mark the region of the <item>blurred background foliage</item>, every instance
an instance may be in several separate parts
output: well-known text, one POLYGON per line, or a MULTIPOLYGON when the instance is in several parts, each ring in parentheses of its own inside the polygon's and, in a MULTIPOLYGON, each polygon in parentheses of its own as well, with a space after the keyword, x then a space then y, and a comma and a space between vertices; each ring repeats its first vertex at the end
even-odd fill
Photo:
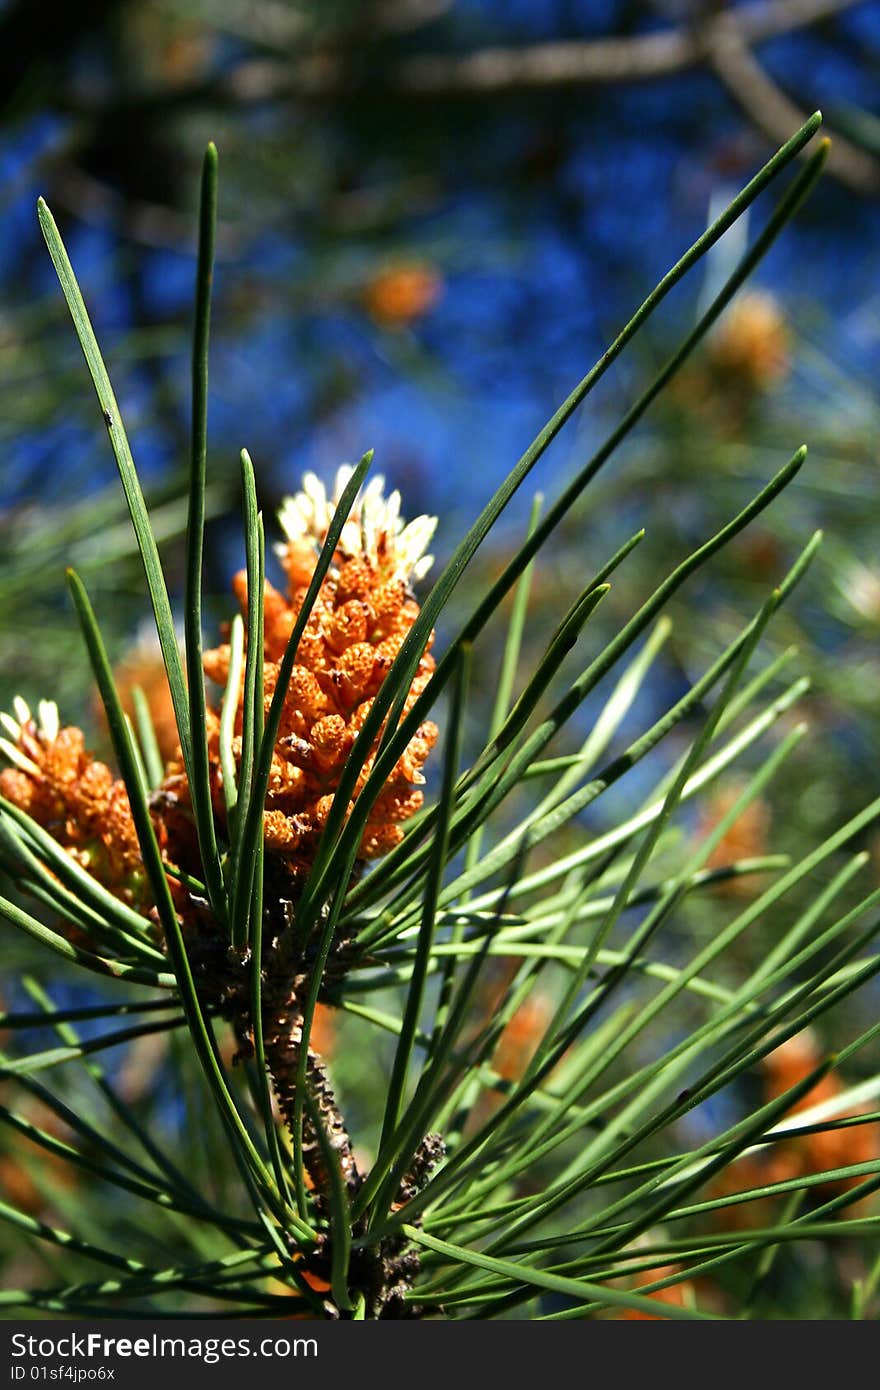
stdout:
MULTIPOLYGON (((818 564, 770 632, 771 651, 795 644, 814 688, 792 718, 807 714, 812 731, 725 856, 807 847, 880 792, 876 707, 880 689, 880 561, 876 545, 880 258, 880 2, 868 0, 264 0, 86 0, 47 16, 27 0, 0 2, 0 555, 0 708, 16 693, 58 698, 63 716, 102 736, 62 579, 69 562, 88 580, 108 642, 126 677, 148 685, 152 650, 141 634, 146 602, 107 440, 36 222, 34 200, 42 192, 58 218, 111 370, 173 580, 181 571, 197 169, 207 138, 219 145, 222 175, 210 403, 209 624, 229 616, 229 576, 242 564, 237 477, 238 448, 251 450, 267 517, 308 467, 324 475, 373 446, 378 470, 403 491, 405 513, 437 512, 441 561, 532 436, 657 279, 803 114, 822 106, 835 150, 823 183, 722 322, 601 475, 538 566, 526 642, 543 642, 542 604, 556 615, 603 556, 642 524, 648 535, 619 573, 596 626, 606 634, 636 607, 682 554, 734 510, 804 440, 809 462, 780 502, 674 602, 674 632, 632 714, 640 728, 690 681, 763 599, 812 528, 827 533, 818 564)), ((546 458, 537 486, 570 475, 611 429, 695 319, 749 231, 739 224, 675 294, 546 458)), ((529 497, 516 501, 479 567, 490 573, 526 525, 529 497)), ((733 781, 692 813, 692 829, 704 829, 732 803, 733 781)), ((683 912, 682 938, 712 932, 711 896, 683 912)), ((150 1058, 131 1082, 159 1095, 162 1073, 150 1058)), ((496 666, 489 658, 475 672, 491 701, 496 666)))

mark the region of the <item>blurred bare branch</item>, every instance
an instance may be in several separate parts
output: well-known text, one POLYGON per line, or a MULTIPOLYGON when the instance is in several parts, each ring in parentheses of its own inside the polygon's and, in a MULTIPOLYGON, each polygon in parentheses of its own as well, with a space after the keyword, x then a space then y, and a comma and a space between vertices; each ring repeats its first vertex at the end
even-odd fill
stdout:
MULTIPOLYGON (((547 42, 518 47, 489 47, 464 55, 427 54, 409 56, 380 77, 383 85, 425 96, 438 96, 627 81, 670 75, 708 60, 716 25, 723 25, 747 47, 828 18, 853 6, 856 0, 756 0, 727 13, 663 31, 638 36, 547 42)), ((295 68, 295 88, 316 95, 336 85, 342 75, 340 63, 318 57, 295 68)), ((252 94, 258 85, 256 70, 251 72, 243 84, 252 94)), ((263 83, 269 82, 271 64, 264 64, 263 83)))
MULTIPOLYGON (((463 54, 432 53, 414 54, 370 70, 370 87, 415 99, 450 99, 664 78, 703 64, 711 68, 758 128, 776 142, 803 119, 803 113, 762 68, 751 49, 755 44, 825 20, 852 7, 856 0, 755 0, 731 10, 720 4, 696 5, 681 22, 662 31, 637 36, 546 42, 516 47, 489 47, 463 54)), ((266 57, 243 62, 201 94, 206 99, 250 104, 272 100, 329 100, 357 85, 357 56, 335 47, 296 58, 266 57)), ((872 156, 845 139, 836 136, 829 171, 858 192, 876 194, 880 188, 880 166, 872 156)), ((449 7, 445 0, 410 0, 404 5, 388 3, 381 8, 389 15, 408 16, 415 26, 449 7)))
MULTIPOLYGON (((765 72, 744 41, 739 27, 730 16, 719 16, 708 29, 706 39, 708 60, 718 77, 750 118, 774 141, 804 120, 806 115, 765 72)), ((842 136, 835 134, 829 160, 829 169, 843 182, 861 194, 876 194, 880 189, 880 167, 873 157, 842 136)))

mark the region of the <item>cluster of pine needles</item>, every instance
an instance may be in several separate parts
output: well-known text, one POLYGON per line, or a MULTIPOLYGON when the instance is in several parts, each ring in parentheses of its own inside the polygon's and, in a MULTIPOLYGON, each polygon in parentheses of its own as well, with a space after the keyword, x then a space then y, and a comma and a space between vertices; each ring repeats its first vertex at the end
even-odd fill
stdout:
MULTIPOLYGON (((119 776, 95 761, 49 699, 6 718, 0 857, 13 891, 0 902, 4 922, 30 937, 55 974, 23 973, 1 1025, 13 1044, 2 1057, 4 1154, 13 1136, 29 1190, 0 1205, 20 1264, 47 1268, 46 1282, 0 1293, 6 1315, 302 1316, 323 1318, 676 1317, 752 1316, 791 1243, 870 1246, 880 1169, 869 1055, 879 1024, 756 1092, 755 1077, 879 974, 880 890, 853 902, 850 886, 868 860, 852 846, 880 814, 876 801, 795 863, 773 854, 722 862, 729 833, 805 736, 791 712, 805 691, 785 653, 761 662, 760 642, 773 616, 805 574, 820 539, 813 536, 760 608, 676 701, 630 738, 637 697, 649 688, 671 625, 664 610, 686 581, 773 503, 805 462, 802 447, 744 508, 677 564, 609 641, 595 639, 592 618, 643 532, 605 558, 595 524, 596 566, 525 672, 531 578, 557 528, 768 251, 818 179, 828 149, 805 154, 762 228, 694 327, 595 453, 549 504, 535 503, 524 539, 483 593, 468 594, 468 566, 554 439, 671 290, 814 138, 816 115, 760 171, 664 278, 514 466, 428 588, 418 546, 400 568, 401 521, 369 479, 370 455, 342 475, 309 556, 288 550, 288 593, 267 584, 265 535, 251 459, 242 453, 245 572, 236 586, 242 606, 222 647, 203 651, 202 600, 206 497, 208 347, 217 187, 217 152, 210 146, 203 166, 193 359, 193 413, 183 653, 157 545, 117 402, 70 262, 46 204, 38 215, 103 413, 143 566, 176 721, 178 748, 162 755, 145 699, 128 718, 84 581, 69 570, 69 586, 104 708, 119 776), (748 756, 735 799, 703 836, 681 835, 683 808, 748 756), (682 956, 679 923, 692 897, 715 893, 717 927, 682 956), (475 663, 504 629, 492 712, 478 718, 473 697, 475 663), (820 1138, 834 1161, 773 1167, 765 1160, 795 1143, 815 1155, 820 1138), (468 614, 430 655, 434 631, 454 593, 468 614), (123 1059, 148 1042, 161 1045, 137 1088, 123 1059), (634 788, 627 814, 595 818, 619 783, 634 788), (592 718, 585 741, 572 733, 586 701, 592 718), (206 694, 205 670, 223 686, 216 710, 206 694), (330 1057, 319 1037, 328 1016, 337 1027, 330 1057), (526 1043, 511 1061, 511 1038, 525 1027, 526 1043)), ((880 1267, 866 1262, 851 1291, 854 1317, 870 1306, 880 1267)))

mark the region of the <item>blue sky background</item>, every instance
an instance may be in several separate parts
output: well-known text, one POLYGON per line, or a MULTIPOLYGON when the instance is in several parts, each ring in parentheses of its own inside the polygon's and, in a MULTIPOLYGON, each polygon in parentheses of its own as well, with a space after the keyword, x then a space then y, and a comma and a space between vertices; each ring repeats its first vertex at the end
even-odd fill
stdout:
MULTIPOLYGON (((266 483, 283 493, 307 466, 324 472, 374 446, 381 468, 407 487, 412 507, 472 512, 490 493, 546 417, 661 274, 705 225, 711 199, 735 191, 770 150, 709 73, 688 72, 667 80, 416 115, 417 129, 408 131, 385 112, 360 124, 348 113, 320 112, 307 158, 283 114, 263 110, 217 121, 224 180, 220 214, 234 231, 218 271, 211 409, 216 469, 234 469, 237 447, 247 444, 266 483), (356 288, 390 257, 401 254, 429 261, 443 277, 443 294, 433 310, 404 331, 385 331, 364 312, 356 288), (309 197, 307 159, 348 166, 345 191, 350 196, 421 181, 423 190, 376 231, 341 228, 319 199, 340 192, 331 172, 309 197), (254 215, 237 198, 247 181, 247 154, 262 142, 271 147, 271 182, 254 215), (286 184, 293 190, 293 207, 285 214, 286 184)), ((0 293, 7 320, 24 322, 23 382, 17 383, 14 353, 4 390, 40 394, 40 419, 4 439, 1 486, 4 503, 51 495, 59 485, 87 488, 112 476, 112 462, 93 417, 64 391, 50 410, 31 372, 73 363, 68 344, 44 341, 59 334, 58 294, 34 217, 35 196, 52 191, 77 149, 77 119, 48 104, 7 122, 0 148, 0 293)), ((186 237, 178 250, 138 245, 121 233, 118 207, 78 217, 63 194, 58 216, 114 374, 141 468, 149 479, 178 466, 186 402, 186 341, 193 268, 186 237)), ((792 317, 820 335, 824 353, 869 381, 877 370, 880 205, 828 180, 758 273, 792 317)), ((863 2, 822 26, 761 45, 759 59, 806 109, 859 105, 879 115, 880 5, 863 2)), ((464 47, 612 33, 633 8, 615 4, 493 3, 468 0, 420 38, 422 46, 464 47)), ((579 430, 554 450, 541 481, 564 469, 627 389, 625 368, 598 398, 579 430)), ((687 325, 702 286, 697 271, 663 314, 668 325, 687 325)), ((68 60, 73 81, 107 60, 95 36, 68 60)), ((191 131, 181 141, 179 183, 192 207, 196 174, 191 131)), ((215 62, 233 62, 237 51, 228 39, 215 45, 215 62)), ((661 26, 664 17, 645 12, 640 27, 661 26)))

